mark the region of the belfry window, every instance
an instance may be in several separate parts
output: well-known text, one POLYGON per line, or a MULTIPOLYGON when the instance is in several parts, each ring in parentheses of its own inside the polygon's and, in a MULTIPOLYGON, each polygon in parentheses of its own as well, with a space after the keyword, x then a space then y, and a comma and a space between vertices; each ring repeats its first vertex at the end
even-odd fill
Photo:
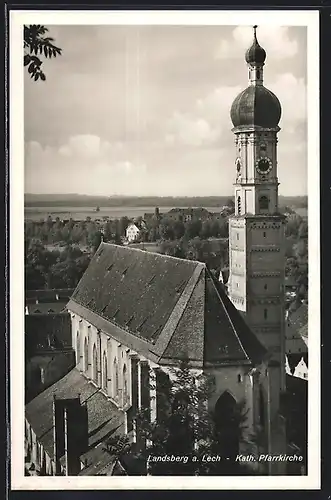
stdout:
POLYGON ((237 207, 238 215, 241 215, 241 198, 242 197, 238 196, 237 201, 237 207))
POLYGON ((268 210, 269 206, 269 201, 267 196, 261 196, 259 199, 259 209, 262 210, 268 210))

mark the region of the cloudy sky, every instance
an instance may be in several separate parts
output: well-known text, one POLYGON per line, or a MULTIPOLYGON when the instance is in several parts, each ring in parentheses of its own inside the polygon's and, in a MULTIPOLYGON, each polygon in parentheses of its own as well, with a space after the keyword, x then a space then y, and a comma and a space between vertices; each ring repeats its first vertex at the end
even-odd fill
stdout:
MULTIPOLYGON (((99 195, 230 195, 233 191, 235 151, 229 111, 234 97, 247 86, 248 78, 244 54, 253 39, 251 27, 218 26, 49 26, 50 33, 64 52, 62 56, 44 63, 47 82, 32 82, 26 75, 25 82, 25 191, 32 193, 75 193, 99 195)), ((259 43, 268 51, 263 83, 280 98, 283 110, 278 150, 280 193, 286 195, 307 194, 306 81, 306 28, 261 26, 258 30, 259 43)))

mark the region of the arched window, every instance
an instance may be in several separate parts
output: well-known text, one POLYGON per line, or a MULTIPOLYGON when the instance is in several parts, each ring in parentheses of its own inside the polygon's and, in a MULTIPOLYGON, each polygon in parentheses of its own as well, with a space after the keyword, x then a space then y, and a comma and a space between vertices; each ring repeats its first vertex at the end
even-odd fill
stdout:
POLYGON ((262 210, 268 210, 269 208, 269 201, 268 197, 263 195, 259 199, 259 209, 262 210))
POLYGON ((238 196, 237 201, 237 209, 238 215, 241 215, 241 198, 242 197, 238 196))
POLYGON ((123 372, 123 403, 124 405, 127 403, 128 397, 128 384, 127 369, 125 364, 124 363, 123 372))
POLYGON ((102 380, 102 387, 106 392, 108 388, 108 364, 107 355, 105 351, 104 350, 103 357, 103 361, 102 380))
POLYGON ((238 409, 237 403, 233 396, 227 391, 225 391, 216 402, 214 414, 216 435, 223 455, 227 457, 232 457, 237 455, 239 451, 240 421, 240 413, 238 409))
POLYGON ((114 380, 113 387, 113 396, 115 399, 118 395, 119 386, 119 382, 118 365, 116 357, 114 360, 113 367, 113 382, 114 380))
POLYGON ((85 336, 84 347, 84 372, 87 373, 88 373, 88 341, 86 337, 85 336))
POLYGON ((96 382, 98 382, 98 378, 97 376, 98 372, 97 363, 97 349, 95 344, 93 345, 92 358, 92 379, 96 382))
POLYGON ((78 365, 80 362, 80 333, 81 332, 77 331, 76 340, 76 364, 78 365))

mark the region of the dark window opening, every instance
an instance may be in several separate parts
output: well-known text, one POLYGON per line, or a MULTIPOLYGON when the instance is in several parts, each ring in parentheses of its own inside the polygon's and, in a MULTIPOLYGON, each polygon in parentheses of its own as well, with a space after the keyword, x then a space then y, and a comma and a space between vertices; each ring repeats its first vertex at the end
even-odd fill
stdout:
POLYGON ((215 430, 218 436, 218 440, 222 445, 221 450, 223 455, 230 458, 236 456, 239 451, 239 437, 240 433, 239 431, 240 425, 238 417, 238 409, 236 401, 228 391, 225 391, 218 399, 215 406, 215 430))
POLYGON ((241 383, 242 382, 242 378, 241 374, 238 374, 237 377, 238 383, 241 383))
POLYGON ((267 290, 268 287, 266 283, 264 286, 265 291, 266 290, 267 290))
POLYGON ((266 232, 264 230, 263 235, 264 239, 266 236, 266 232))
POLYGON ((242 197, 238 196, 237 203, 237 207, 238 215, 241 215, 241 198, 242 197))
POLYGON ((267 196, 261 196, 259 199, 259 206, 260 210, 268 210, 269 206, 269 200, 267 196))
POLYGON ((264 309, 264 319, 266 320, 268 316, 268 310, 266 309, 264 309))
POLYGON ((257 70, 256 73, 256 78, 259 79, 260 79, 260 70, 257 70))

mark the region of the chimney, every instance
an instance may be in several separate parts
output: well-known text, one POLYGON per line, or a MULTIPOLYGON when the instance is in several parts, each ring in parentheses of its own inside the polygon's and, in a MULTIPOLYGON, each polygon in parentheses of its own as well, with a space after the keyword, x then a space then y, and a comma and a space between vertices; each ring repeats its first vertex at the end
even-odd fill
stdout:
POLYGON ((65 456, 65 475, 78 475, 81 469, 81 463, 80 456, 88 449, 88 429, 87 406, 81 404, 80 397, 64 399, 58 399, 54 396, 53 404, 54 414, 54 459, 56 466, 56 474, 59 475, 61 470, 60 463, 61 457, 65 456))

